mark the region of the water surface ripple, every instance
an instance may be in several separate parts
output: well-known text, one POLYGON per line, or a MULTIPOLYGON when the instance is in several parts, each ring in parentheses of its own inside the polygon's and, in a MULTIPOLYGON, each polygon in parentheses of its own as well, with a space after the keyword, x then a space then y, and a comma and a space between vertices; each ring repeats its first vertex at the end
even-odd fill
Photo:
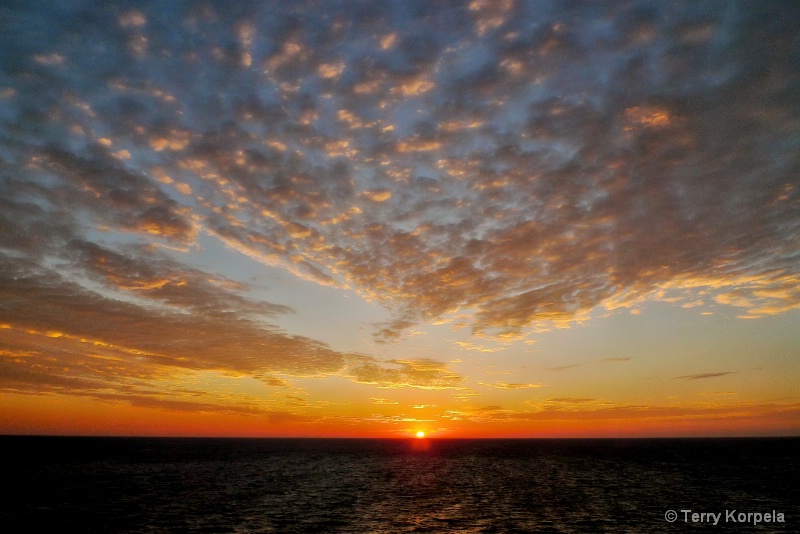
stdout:
POLYGON ((655 532, 800 532, 799 439, 647 440, 423 440, 61 438, 1 437, 12 496, 0 506, 2 525, 21 525, 21 532, 217 532, 221 533, 436 532, 650 533, 655 532), (675 523, 667 523, 664 513, 669 509, 719 513, 728 510, 784 513, 785 523, 733 524, 722 519, 718 525, 685 522, 683 512, 675 523))

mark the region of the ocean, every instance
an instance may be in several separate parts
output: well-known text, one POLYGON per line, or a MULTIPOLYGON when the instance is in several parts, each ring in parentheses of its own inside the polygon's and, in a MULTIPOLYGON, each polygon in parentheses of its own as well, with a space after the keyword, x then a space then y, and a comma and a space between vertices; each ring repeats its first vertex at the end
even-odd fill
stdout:
POLYGON ((5 495, 0 506, 0 524, 5 532, 64 532, 309 533, 350 532, 365 533, 426 532, 497 533, 516 532, 569 533, 748 532, 800 533, 800 438, 698 439, 489 439, 485 440, 257 439, 25 437, 4 436, 0 438, 3 454, 5 495))

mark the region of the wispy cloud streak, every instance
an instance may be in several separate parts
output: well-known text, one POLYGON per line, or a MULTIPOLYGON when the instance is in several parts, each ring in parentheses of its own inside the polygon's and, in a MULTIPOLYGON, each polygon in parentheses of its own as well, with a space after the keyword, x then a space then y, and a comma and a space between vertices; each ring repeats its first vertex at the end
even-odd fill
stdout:
POLYGON ((723 372, 719 372, 703 373, 674 377, 675 379, 696 380, 714 378, 721 377, 737 373, 736 371, 727 371, 723 372))

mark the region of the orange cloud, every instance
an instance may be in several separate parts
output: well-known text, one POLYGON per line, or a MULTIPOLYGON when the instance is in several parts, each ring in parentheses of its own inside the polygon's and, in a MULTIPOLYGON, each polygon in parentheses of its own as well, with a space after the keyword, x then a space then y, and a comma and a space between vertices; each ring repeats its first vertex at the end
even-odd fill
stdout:
POLYGON ((463 378, 448 369, 447 364, 429 359, 389 360, 384 363, 392 367, 387 367, 373 358, 350 356, 350 364, 346 374, 357 382, 375 385, 382 388, 413 388, 437 390, 442 389, 458 389, 462 387, 463 378))

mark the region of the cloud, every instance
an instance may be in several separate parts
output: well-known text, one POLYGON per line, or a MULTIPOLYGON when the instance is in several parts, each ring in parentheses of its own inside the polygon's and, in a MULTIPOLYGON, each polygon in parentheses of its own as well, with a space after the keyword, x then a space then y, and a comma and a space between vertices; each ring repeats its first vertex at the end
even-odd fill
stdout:
POLYGON ((726 371, 724 372, 702 373, 698 374, 686 375, 675 377, 675 379, 696 380, 701 379, 716 378, 736 373, 736 371, 726 371))
POLYGON ((661 424, 665 423, 689 425, 698 423, 705 426, 706 431, 714 425, 723 425, 733 419, 744 421, 772 420, 790 421, 796 416, 800 407, 797 403, 735 403, 720 405, 696 404, 674 405, 642 405, 613 403, 605 401, 583 400, 567 400, 551 399, 540 404, 533 410, 522 410, 491 406, 460 412, 443 413, 440 417, 455 420, 463 420, 486 424, 514 421, 538 422, 555 421, 569 421, 573 424, 580 421, 604 421, 606 425, 621 420, 661 424))
POLYGON ((403 332, 412 326, 417 322, 412 319, 402 316, 395 316, 392 320, 373 324, 377 328, 373 334, 373 339, 379 343, 390 343, 396 341, 401 337, 403 332))
POLYGON ((565 397, 559 398, 551 398, 546 402, 552 403, 575 404, 582 404, 593 403, 597 402, 597 399, 589 398, 565 397))
POLYGON ((280 387, 284 388, 286 387, 290 387, 290 382, 274 376, 254 374, 253 376, 258 379, 265 384, 272 387, 280 387))
POLYGON ((363 192, 363 196, 374 202, 380 203, 388 200, 392 197, 392 192, 388 190, 372 190, 363 192))
POLYGON ((612 357, 586 362, 559 366, 549 367, 545 369, 553 371, 561 371, 589 365, 627 362, 633 359, 629 357, 612 357))
MULTIPOLYGON (((292 336, 264 322, 263 318, 285 310, 265 303, 255 303, 210 284, 204 285, 196 273, 187 270, 180 279, 198 282, 197 292, 185 293, 181 286, 171 289, 170 284, 152 283, 149 271, 137 262, 128 263, 123 256, 111 257, 106 264, 118 277, 127 272, 125 289, 135 295, 131 298, 98 288, 93 291, 63 276, 21 259, 6 258, 0 261, 0 347, 3 351, 0 364, 0 388, 4 391, 42 394, 63 393, 88 395, 107 401, 111 392, 154 401, 158 383, 203 371, 237 375, 264 376, 266 385, 285 386, 285 381, 267 378, 270 373, 279 372, 294 376, 318 376, 335 374, 345 367, 345 356, 321 343, 301 336, 292 336), (142 391, 134 396, 131 387, 142 391)), ((169 281, 177 266, 166 263, 165 279, 169 281)), ((85 252, 85 244, 81 243, 77 250, 85 252)), ((110 286, 118 290, 116 277, 110 286)), ((84 257, 80 256, 78 265, 85 265, 84 257)), ((159 262, 145 263, 152 268, 159 262)))
POLYGON ((392 401, 388 399, 384 398, 372 398, 371 400, 373 404, 384 405, 397 405, 399 401, 392 401))
POLYGON ((545 384, 531 383, 505 383, 501 382, 493 383, 489 383, 479 382, 480 385, 500 389, 529 389, 538 388, 546 386, 545 384))
POLYGON ((176 400, 126 394, 117 396, 98 396, 103 400, 111 400, 118 399, 137 407, 154 408, 171 411, 202 413, 218 413, 242 415, 265 415, 267 411, 249 407, 239 406, 226 406, 223 404, 207 403, 203 403, 181 400, 176 400))
POLYGON ((454 343, 462 350, 475 351, 492 353, 501 351, 507 349, 507 347, 487 347, 483 345, 467 342, 458 341, 454 343))
POLYGON ((462 385, 464 379, 456 373, 448 369, 447 364, 427 358, 402 360, 389 360, 383 363, 373 357, 350 355, 349 364, 346 374, 356 382, 375 385, 381 388, 414 388, 434 390, 449 389, 465 389, 462 385))
POLYGON ((119 229, 161 236, 171 239, 187 241, 194 237, 194 229, 187 216, 189 210, 167 195, 145 176, 125 169, 106 152, 96 147, 90 157, 80 157, 59 149, 49 148, 40 152, 32 158, 33 168, 44 174, 53 173, 62 181, 47 194, 54 204, 68 205, 71 210, 84 210, 119 229))
POLYGON ((209 316, 233 312, 244 314, 271 316, 294 312, 291 308, 266 302, 250 300, 233 291, 228 291, 225 287, 236 287, 234 282, 223 279, 210 280, 206 272, 196 270, 154 253, 134 247, 125 255, 82 240, 71 240, 66 247, 66 253, 74 258, 75 266, 87 275, 115 289, 127 292, 141 298, 159 301, 179 309, 186 309, 209 316))

